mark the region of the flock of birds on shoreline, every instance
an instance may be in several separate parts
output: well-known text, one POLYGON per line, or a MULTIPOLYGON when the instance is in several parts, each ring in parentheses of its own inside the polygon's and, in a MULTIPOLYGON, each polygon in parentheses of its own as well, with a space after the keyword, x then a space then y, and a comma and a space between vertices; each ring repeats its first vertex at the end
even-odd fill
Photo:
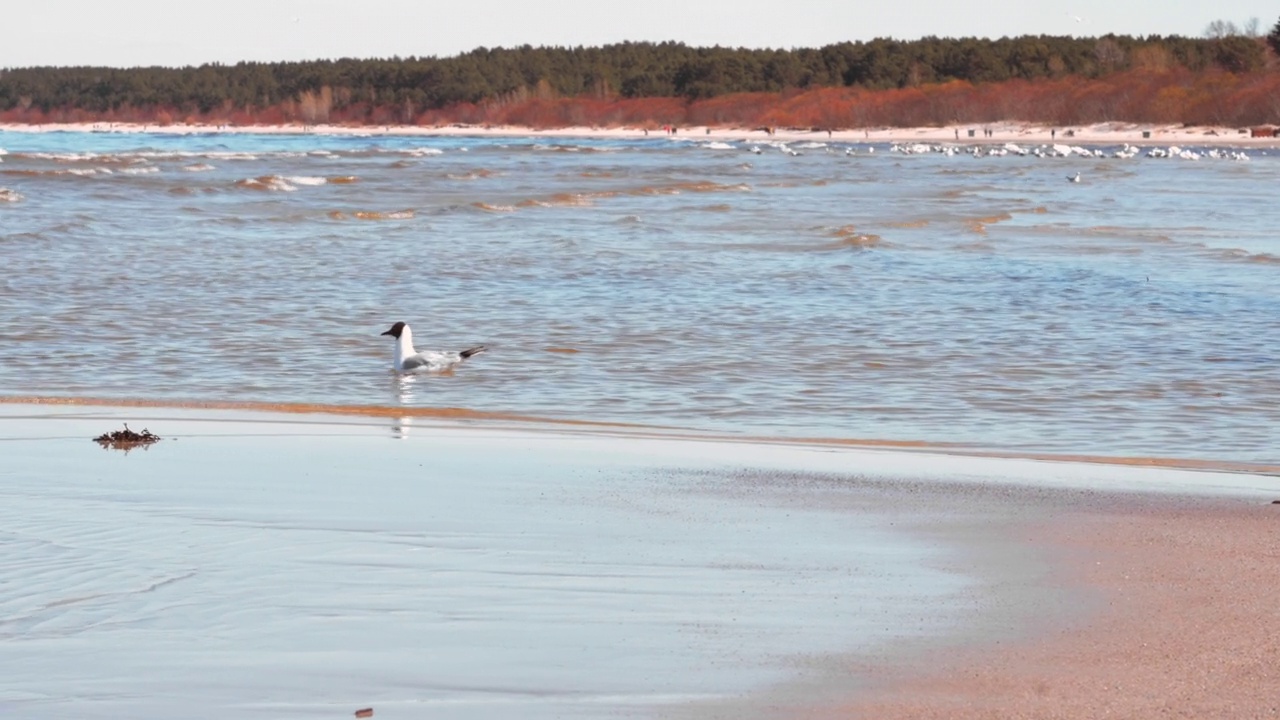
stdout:
MULTIPOLYGON (((1214 148, 1199 150, 1176 146, 1147 148, 1144 154, 1142 147, 1126 144, 1115 150, 1060 144, 1024 146, 1012 142, 1001 145, 965 145, 946 143, 893 143, 888 152, 909 155, 941 154, 947 156, 967 155, 974 157, 1030 156, 1040 158, 1070 157, 1130 159, 1143 155, 1149 158, 1165 158, 1197 161, 1202 159, 1227 160, 1246 162, 1250 160, 1248 153, 1240 150, 1214 148)), ((835 153, 834 148, 822 143, 814 143, 793 147, 785 143, 776 143, 771 146, 790 156, 804 155, 803 149, 821 149, 828 153, 835 153)), ((869 147, 861 154, 856 147, 846 147, 843 152, 846 156, 875 153, 875 147, 869 147)), ((752 145, 747 149, 754 154, 762 154, 765 150, 759 145, 752 145)))

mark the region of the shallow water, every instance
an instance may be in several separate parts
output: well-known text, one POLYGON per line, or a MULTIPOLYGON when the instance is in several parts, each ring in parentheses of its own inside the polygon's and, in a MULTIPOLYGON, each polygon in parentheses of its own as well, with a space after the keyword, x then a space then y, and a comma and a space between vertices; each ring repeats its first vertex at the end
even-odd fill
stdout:
POLYGON ((0 394, 429 406, 790 436, 828 436, 966 443, 998 448, 1274 462, 1280 387, 1280 237, 1273 232, 1280 161, 1253 149, 1251 161, 941 156, 816 145, 793 157, 765 144, 762 155, 696 140, 552 140, 219 135, 198 136, 0 133, 0 186, 11 191, 0 205, 0 394), (420 347, 459 348, 482 342, 493 348, 450 376, 397 379, 386 371, 391 347, 378 333, 398 319, 411 323, 420 347))
MULTIPOLYGON (((854 514, 819 508, 802 482, 783 504, 724 475, 704 477, 690 470, 743 462, 733 450, 713 445, 438 428, 395 442, 382 422, 337 424, 166 411, 164 418, 123 415, 164 432, 160 444, 128 453, 100 449, 86 438, 119 422, 119 411, 69 412, 57 409, 36 415, 0 413, 0 545, 0 715, 29 718, 340 718, 371 704, 379 717, 486 718, 580 718, 673 717, 678 708, 713 706, 792 679, 828 653, 888 654, 895 644, 946 634, 974 612, 976 579, 933 567, 957 552, 900 531, 883 503, 854 514)), ((807 456, 829 462, 832 454, 794 448, 771 456, 799 469, 807 456)))

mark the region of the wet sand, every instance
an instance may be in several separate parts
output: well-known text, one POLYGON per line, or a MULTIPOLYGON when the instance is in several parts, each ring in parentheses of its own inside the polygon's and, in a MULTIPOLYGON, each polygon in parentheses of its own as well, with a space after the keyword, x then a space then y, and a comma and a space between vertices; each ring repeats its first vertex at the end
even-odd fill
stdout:
POLYGON ((975 646, 881 676, 882 688, 873 697, 824 710, 796 713, 809 718, 1280 718, 1280 613, 1275 592, 1280 580, 1280 505, 1168 502, 1131 499, 1116 507, 1076 513, 1043 528, 1025 528, 1027 542, 1053 548, 1060 558, 1059 581, 1092 599, 1079 624, 1056 628, 1050 622, 1023 640, 975 646))
POLYGON ((568 428, 520 428, 403 418, 25 404, 0 406, 1 534, 22 548, 0 567, 14 582, 0 592, 0 708, 27 717, 221 717, 315 717, 372 705, 380 717, 527 717, 850 718, 911 717, 1267 717, 1275 696, 1277 515, 1275 478, 1248 474, 859 448, 615 435, 568 428), (124 421, 167 438, 128 455, 99 449, 87 439, 124 421))

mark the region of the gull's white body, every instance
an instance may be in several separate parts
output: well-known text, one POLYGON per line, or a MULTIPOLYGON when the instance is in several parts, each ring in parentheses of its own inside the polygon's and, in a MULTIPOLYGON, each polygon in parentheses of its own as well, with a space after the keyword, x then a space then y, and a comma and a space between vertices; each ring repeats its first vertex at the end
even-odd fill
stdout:
POLYGON ((483 345, 459 352, 439 351, 419 351, 414 348, 412 332, 408 325, 404 324, 396 341, 393 368, 400 372, 439 372, 451 369, 469 357, 485 351, 483 345))

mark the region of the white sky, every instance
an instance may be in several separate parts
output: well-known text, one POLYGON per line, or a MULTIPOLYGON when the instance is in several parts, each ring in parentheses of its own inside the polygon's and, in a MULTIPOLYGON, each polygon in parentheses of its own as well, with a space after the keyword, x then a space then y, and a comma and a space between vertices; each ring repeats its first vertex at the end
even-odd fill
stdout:
POLYGON ((1211 20, 1224 19, 1240 23, 1257 16, 1265 34, 1280 17, 1280 5, 1273 0, 1141 0, 683 0, 203 0, 4 0, 0 23, 0 68, 39 65, 190 65, 208 62, 265 61, 325 58, 451 55, 480 46, 547 45, 596 45, 627 40, 678 40, 689 44, 761 47, 814 47, 834 42, 887 37, 910 39, 928 35, 997 37, 1029 34, 1084 35, 1121 34, 1200 35, 1211 20))

